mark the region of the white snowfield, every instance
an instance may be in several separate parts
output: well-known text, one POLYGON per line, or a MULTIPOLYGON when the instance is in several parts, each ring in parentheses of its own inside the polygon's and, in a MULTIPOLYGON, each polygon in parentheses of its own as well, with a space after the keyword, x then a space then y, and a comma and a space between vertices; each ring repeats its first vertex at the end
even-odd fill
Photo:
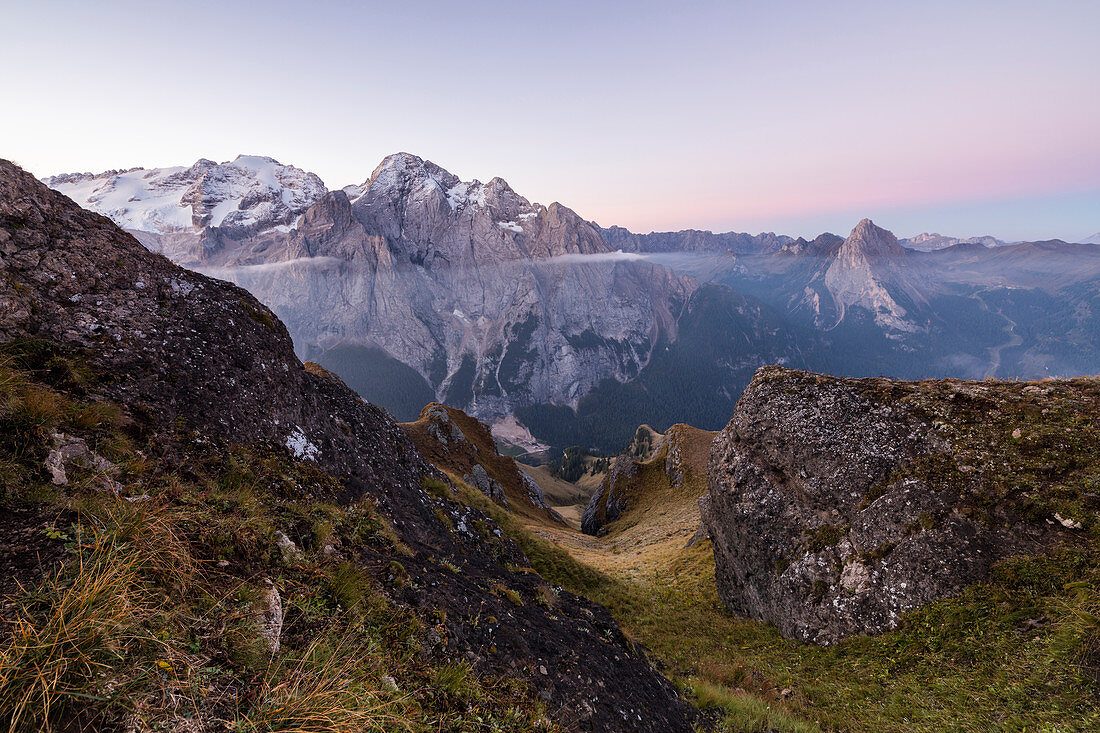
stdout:
MULTIPOLYGON (((163 235, 184 231, 198 234, 206 227, 248 227, 255 231, 273 229, 286 235, 299 224, 301 215, 329 191, 317 175, 266 157, 243 155, 221 164, 202 158, 190 167, 118 169, 97 174, 73 173, 44 178, 43 182, 90 210, 105 215, 126 229, 163 235)), ((411 184, 410 199, 420 199, 440 192, 453 212, 488 208, 495 192, 510 190, 499 178, 486 183, 475 180, 466 182, 430 162, 403 152, 388 156, 366 182, 341 188, 353 204, 373 189, 380 191, 396 190, 411 184)), ((502 221, 499 228, 522 234, 522 222, 538 216, 541 207, 516 196, 521 210, 516 220, 502 221)))
POLYGON ((140 168, 96 174, 85 173, 65 174, 44 179, 46 184, 89 209, 107 216, 124 228, 161 234, 181 231, 197 231, 207 226, 255 227, 259 228, 282 227, 288 230, 302 213, 327 193, 327 188, 316 175, 267 157, 241 155, 232 161, 219 164, 203 158, 190 167, 140 168))

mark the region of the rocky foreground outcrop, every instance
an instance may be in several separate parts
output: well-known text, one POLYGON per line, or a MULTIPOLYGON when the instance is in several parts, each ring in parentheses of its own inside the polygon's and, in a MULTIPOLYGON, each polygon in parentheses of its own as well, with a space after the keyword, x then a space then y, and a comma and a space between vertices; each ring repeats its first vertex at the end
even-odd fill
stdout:
POLYGON ((998 559, 1041 552, 1059 543, 1076 541, 1096 515, 1098 500, 1087 481, 1097 464, 1100 435, 1094 426, 1100 414, 1100 379, 1051 381, 1038 384, 954 381, 900 382, 883 379, 844 379, 770 367, 759 370, 741 398, 731 421, 714 442, 709 469, 709 495, 700 502, 704 524, 713 542, 719 595, 735 613, 774 623, 784 635, 827 645, 851 634, 880 632, 894 627, 906 611, 959 592, 964 586, 985 579, 998 559))
MULTIPOLYGON (((79 355, 101 380, 85 398, 117 402, 168 470, 184 470, 196 446, 220 444, 275 451, 336 478, 345 502, 368 500, 394 529, 401 547, 400 568, 417 582, 391 586, 392 601, 423 614, 447 618, 447 637, 424 638, 425 649, 445 659, 467 660, 479 671, 527 680, 559 723, 573 730, 690 730, 692 714, 668 681, 652 668, 638 648, 627 640, 604 608, 562 591, 552 612, 531 600, 545 583, 533 573, 521 571, 528 564, 514 543, 501 537, 485 514, 425 490, 426 480, 437 475, 401 429, 382 410, 364 402, 334 376, 318 368, 302 368, 283 323, 242 288, 182 269, 148 250, 106 218, 86 211, 7 161, 0 161, 0 342, 28 339, 79 355), (492 589, 507 588, 513 601, 492 589)), ((376 548, 347 546, 334 551, 385 586, 386 567, 397 559, 376 548)), ((57 444, 61 462, 95 459, 67 443, 57 444)))

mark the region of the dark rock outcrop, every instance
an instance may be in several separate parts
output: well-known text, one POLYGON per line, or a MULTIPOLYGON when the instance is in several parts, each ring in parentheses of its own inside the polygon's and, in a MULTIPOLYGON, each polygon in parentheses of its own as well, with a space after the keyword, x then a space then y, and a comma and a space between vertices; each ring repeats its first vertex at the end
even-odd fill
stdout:
POLYGON ((953 594, 988 575, 993 562, 1012 555, 1043 550, 1064 532, 1062 524, 1029 519, 1014 500, 992 501, 1007 463, 959 427, 985 423, 1001 404, 1016 404, 1022 385, 1002 384, 1009 396, 997 398, 992 385, 951 381, 903 383, 882 379, 841 379, 771 367, 759 370, 741 398, 731 422, 714 442, 709 471, 710 495, 700 503, 703 521, 714 544, 717 583, 722 599, 734 612, 776 624, 784 635, 826 644, 856 633, 874 633, 892 628, 906 611, 953 594))
MULTIPOLYGON (((528 565, 515 544, 491 533, 479 534, 469 528, 490 520, 484 514, 423 490, 425 478, 435 473, 404 432, 381 410, 364 402, 337 378, 318 368, 302 368, 283 323, 243 289, 183 269, 149 251, 107 219, 84 210, 7 161, 0 161, 0 342, 31 337, 80 353, 95 372, 111 377, 95 387, 98 396, 118 401, 163 453, 156 459, 170 463, 186 456, 191 443, 220 442, 288 451, 295 459, 313 463, 339 480, 348 500, 369 498, 394 527, 411 554, 400 563, 417 582, 392 591, 393 601, 424 612, 443 610, 448 620, 448 638, 434 642, 433 654, 470 660, 481 672, 525 678, 547 702, 550 714, 568 728, 579 730, 692 730, 692 715, 669 682, 650 666, 604 608, 563 591, 552 614, 534 602, 517 605, 494 595, 488 588, 501 583, 522 597, 533 598, 544 582, 532 573, 507 571, 505 564, 528 565), (443 558, 463 568, 459 574, 440 567, 443 558)), ((383 573, 389 559, 376 548, 346 548, 367 572, 383 573)))
POLYGON ((618 455, 613 463, 607 475, 599 488, 592 496, 582 516, 581 526, 584 533, 596 536, 606 524, 619 518, 626 509, 625 496, 629 482, 638 474, 638 463, 628 455, 618 455))
POLYGON ((484 467, 480 464, 475 464, 471 470, 471 474, 464 475, 463 480, 505 508, 508 506, 507 500, 503 486, 497 481, 489 476, 484 467))

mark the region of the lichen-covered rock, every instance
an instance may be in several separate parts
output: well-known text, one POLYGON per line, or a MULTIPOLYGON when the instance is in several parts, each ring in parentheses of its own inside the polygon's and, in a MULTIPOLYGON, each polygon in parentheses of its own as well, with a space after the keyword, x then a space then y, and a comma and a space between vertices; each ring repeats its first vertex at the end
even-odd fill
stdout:
MULTIPOLYGON (((908 383, 879 379, 841 379, 770 367, 759 370, 740 400, 731 422, 714 442, 709 469, 709 497, 700 503, 703 521, 713 542, 719 595, 734 612, 774 623, 785 636, 829 644, 851 634, 880 632, 894 626, 903 612, 950 595, 986 576, 997 559, 1046 547, 1063 527, 1027 520, 1013 501, 991 502, 1005 467, 1003 458, 996 460, 957 426, 984 419, 997 408, 997 399, 981 383, 949 382, 908 383), (986 400, 965 414, 960 405, 986 400)), ((1020 386, 1005 386, 1018 394, 1020 386)))
MULTIPOLYGON (((445 450, 451 445, 469 442, 458 425, 451 420, 445 407, 437 404, 425 408, 424 415, 429 422, 427 427, 428 433, 440 443, 445 450)), ((475 453, 478 449, 471 443, 472 448, 475 453)))
POLYGON ((507 500, 503 486, 497 481, 489 476, 484 467, 479 464, 475 464, 471 470, 471 474, 467 474, 464 479, 467 483, 476 488, 491 499, 505 507, 508 506, 507 500))
POLYGON ((113 478, 118 472, 118 467, 89 449, 85 440, 81 438, 61 433, 51 434, 51 446, 43 466, 50 475, 53 485, 63 486, 69 483, 67 468, 77 467, 96 474, 97 482, 104 489, 117 494, 122 486, 113 478))
POLYGON ((281 634, 284 621, 282 600, 277 588, 270 579, 266 579, 260 586, 254 605, 254 616, 260 635, 269 651, 273 654, 279 651, 281 643, 281 634))

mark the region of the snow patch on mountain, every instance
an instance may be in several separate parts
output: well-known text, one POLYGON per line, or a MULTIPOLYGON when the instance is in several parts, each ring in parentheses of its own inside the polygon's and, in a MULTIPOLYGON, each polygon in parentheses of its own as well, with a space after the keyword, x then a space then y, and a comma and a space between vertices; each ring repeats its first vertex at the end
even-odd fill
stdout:
POLYGON ((96 174, 86 173, 66 174, 43 179, 45 183, 88 209, 107 216, 124 228, 161 234, 183 231, 196 232, 207 226, 262 229, 278 227, 287 233, 301 214, 328 192, 316 175, 263 156, 240 155, 235 160, 219 164, 203 158, 189 167, 117 170, 96 174))

